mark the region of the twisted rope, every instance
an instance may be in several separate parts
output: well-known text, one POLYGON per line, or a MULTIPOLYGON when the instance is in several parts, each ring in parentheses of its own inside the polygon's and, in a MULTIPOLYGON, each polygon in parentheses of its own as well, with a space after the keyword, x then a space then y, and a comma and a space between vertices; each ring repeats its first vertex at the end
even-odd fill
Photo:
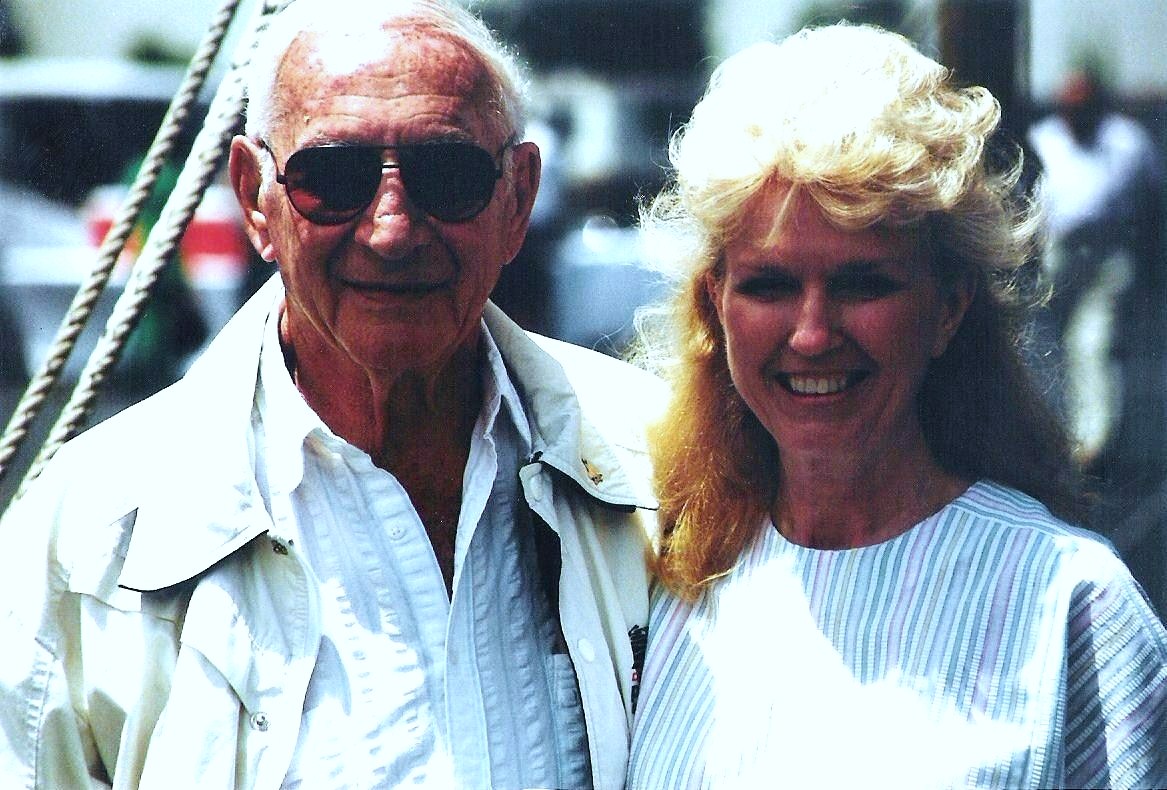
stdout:
POLYGON ((59 380, 61 372, 81 333, 89 321, 96 305, 156 183, 163 166, 170 155, 188 119, 220 47, 239 0, 227 0, 216 15, 189 66, 179 90, 173 98, 135 179, 100 247, 96 264, 79 288, 55 336, 47 357, 29 383, 0 438, 0 480, 5 476, 10 461, 27 437, 31 425, 59 380))
MULTIPOLYGON (((98 389, 117 360, 128 336, 140 316, 160 273, 173 255, 183 234, 213 177, 220 167, 238 123, 243 105, 243 73, 256 37, 268 16, 281 4, 267 0, 261 6, 256 22, 240 49, 242 57, 234 62, 213 100, 202 128, 157 221, 148 236, 102 334, 88 360, 71 395, 28 471, 16 496, 20 496, 64 442, 75 434, 92 408, 98 389)), ((175 105, 186 104, 180 111, 185 115, 193 104, 240 0, 226 0, 217 14, 190 68, 191 78, 175 100, 175 105)), ((134 217, 123 232, 128 236, 149 190, 133 205, 136 194, 127 199, 134 217)), ((90 311, 101 286, 93 296, 79 294, 77 301, 90 301, 90 311)), ((69 322, 74 341, 80 329, 72 330, 69 322)), ((129 217, 131 210, 126 208, 122 213, 129 217)), ((169 137, 160 130, 159 138, 169 137)), ((162 167, 159 159, 154 171, 162 167)))

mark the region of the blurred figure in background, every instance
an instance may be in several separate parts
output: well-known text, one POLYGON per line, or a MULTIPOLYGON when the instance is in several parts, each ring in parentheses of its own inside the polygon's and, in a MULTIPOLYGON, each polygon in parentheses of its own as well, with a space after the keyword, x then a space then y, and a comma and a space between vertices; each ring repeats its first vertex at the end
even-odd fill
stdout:
POLYGON ((1163 166, 1150 135, 1137 121, 1114 110, 1099 68, 1088 64, 1069 72, 1057 96, 1057 111, 1035 124, 1028 133, 1029 143, 1044 167, 1041 188, 1050 239, 1046 265, 1054 290, 1047 319, 1065 364, 1065 408, 1083 460, 1104 479, 1154 478, 1162 469, 1162 369, 1158 361, 1163 340, 1161 301, 1164 280, 1161 270, 1163 166))

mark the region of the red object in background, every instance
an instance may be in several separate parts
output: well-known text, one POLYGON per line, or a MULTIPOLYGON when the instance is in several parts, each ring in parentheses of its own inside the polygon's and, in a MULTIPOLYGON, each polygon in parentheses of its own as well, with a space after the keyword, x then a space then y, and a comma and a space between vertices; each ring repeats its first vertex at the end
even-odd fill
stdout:
MULTIPOLYGON (((248 260, 248 242, 243 231, 238 207, 233 195, 227 187, 217 185, 209 187, 180 241, 180 254, 186 273, 193 279, 230 277, 235 278, 241 277, 248 260)), ((91 243, 96 247, 100 246, 113 223, 113 219, 126 195, 127 189, 120 185, 108 185, 94 189, 82 210, 91 243)), ((144 239, 140 230, 136 230, 125 246, 132 259, 140 250, 144 239)))

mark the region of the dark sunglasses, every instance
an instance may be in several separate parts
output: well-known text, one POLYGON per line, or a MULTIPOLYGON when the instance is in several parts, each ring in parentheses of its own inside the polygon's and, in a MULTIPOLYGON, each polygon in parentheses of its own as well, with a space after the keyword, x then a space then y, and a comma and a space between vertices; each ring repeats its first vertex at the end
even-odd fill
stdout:
MULTIPOLYGON (((321 225, 340 225, 360 216, 374 199, 385 171, 397 169, 408 198, 419 208, 436 219, 446 222, 463 222, 471 219, 483 211, 492 199, 496 183, 503 171, 488 151, 472 143, 455 141, 435 141, 426 143, 389 146, 334 144, 304 148, 293 153, 286 162, 284 172, 276 175, 276 181, 284 186, 292 206, 309 221, 321 225), (395 151, 396 162, 383 162, 383 151, 395 151)), ((262 140, 260 145, 275 157, 270 147, 262 140)), ((513 143, 508 141, 499 152, 499 156, 513 143)))

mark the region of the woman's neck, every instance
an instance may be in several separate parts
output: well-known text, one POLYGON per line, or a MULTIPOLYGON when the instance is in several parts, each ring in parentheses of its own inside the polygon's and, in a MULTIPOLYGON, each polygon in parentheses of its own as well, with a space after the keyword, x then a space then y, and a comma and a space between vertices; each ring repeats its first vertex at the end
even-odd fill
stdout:
POLYGON ((921 435, 918 440, 894 448, 877 458, 865 460, 816 458, 802 463, 783 457, 778 493, 770 510, 774 523, 783 536, 797 544, 819 549, 843 549, 874 545, 898 536, 942 508, 962 493, 972 482, 942 469, 928 450, 921 435))

